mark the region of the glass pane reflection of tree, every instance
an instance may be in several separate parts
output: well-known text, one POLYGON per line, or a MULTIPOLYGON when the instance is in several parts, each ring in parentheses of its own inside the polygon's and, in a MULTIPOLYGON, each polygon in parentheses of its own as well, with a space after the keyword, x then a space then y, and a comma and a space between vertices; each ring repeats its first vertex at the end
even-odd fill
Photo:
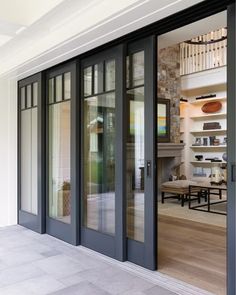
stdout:
POLYGON ((61 221, 67 223, 71 223, 71 209, 70 174, 70 101, 65 101, 55 104, 49 105, 49 215, 50 217, 61 221))
POLYGON ((84 99, 84 112, 85 116, 84 120, 84 206, 83 210, 84 214, 84 225, 89 228, 108 234, 115 234, 115 93, 102 94, 84 99))

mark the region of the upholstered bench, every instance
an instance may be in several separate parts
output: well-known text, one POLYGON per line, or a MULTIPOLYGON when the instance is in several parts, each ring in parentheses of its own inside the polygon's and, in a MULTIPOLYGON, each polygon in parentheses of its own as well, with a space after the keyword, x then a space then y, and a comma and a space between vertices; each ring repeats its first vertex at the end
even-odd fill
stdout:
MULTIPOLYGON (((189 200, 189 186, 192 185, 196 185, 197 183, 193 181, 185 180, 178 180, 174 181, 170 181, 162 183, 161 188, 161 199, 163 204, 165 199, 176 198, 181 201, 181 205, 182 207, 184 206, 184 202, 189 200), (171 194, 171 196, 165 196, 166 193, 171 194)), ((191 194, 195 195, 199 203, 200 203, 201 197, 201 190, 199 187, 193 188, 195 187, 191 188, 191 194)))

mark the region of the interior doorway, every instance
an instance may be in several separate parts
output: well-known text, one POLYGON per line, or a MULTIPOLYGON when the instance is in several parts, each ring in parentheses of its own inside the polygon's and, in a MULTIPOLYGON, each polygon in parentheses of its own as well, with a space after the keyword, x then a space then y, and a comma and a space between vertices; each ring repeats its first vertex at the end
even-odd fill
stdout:
POLYGON ((157 190, 158 200, 158 270, 166 274, 216 294, 226 294, 226 268, 227 196, 227 67, 227 15, 225 11, 162 35, 158 37, 158 101, 157 114, 158 138, 157 190))

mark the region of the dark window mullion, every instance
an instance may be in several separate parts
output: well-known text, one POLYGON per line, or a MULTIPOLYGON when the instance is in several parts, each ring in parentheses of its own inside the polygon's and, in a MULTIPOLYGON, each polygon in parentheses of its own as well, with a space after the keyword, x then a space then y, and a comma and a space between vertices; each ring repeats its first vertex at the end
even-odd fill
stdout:
MULTIPOLYGON (((84 96, 86 95, 83 96, 85 99, 94 97, 95 96, 99 96, 100 95, 113 93, 117 90, 115 89, 107 91, 103 92, 100 92, 92 95, 84 96)), ((134 87, 137 88, 142 87, 144 86, 136 86, 138 87, 134 87)))
MULTIPOLYGON (((59 104, 64 102, 71 101, 71 99, 65 99, 62 101, 58 101, 51 103, 47 104, 50 106, 51 105, 59 104)), ((87 98, 86 96, 85 98, 87 98)))
POLYGON ((133 77, 133 67, 132 58, 132 54, 130 54, 129 57, 129 89, 132 89, 133 87, 133 79, 132 81, 133 77))
POLYGON ((28 103, 27 90, 27 84, 25 87, 25 109, 28 109, 28 103))
POLYGON ((106 61, 103 61, 102 66, 103 64, 103 70, 102 68, 103 72, 103 76, 102 74, 103 80, 103 87, 102 85, 103 88, 103 92, 102 90, 103 93, 106 92, 106 73, 107 75, 106 70, 106 61))
POLYGON ((90 96, 94 96, 94 91, 95 87, 94 83, 95 79, 94 74, 95 76, 94 65, 92 65, 92 75, 91 79, 92 77, 91 86, 92 90, 91 88, 91 93, 92 95, 90 96))
POLYGON ((145 84, 142 84, 134 86, 131 88, 128 87, 127 90, 132 90, 140 88, 145 87, 145 84))
POLYGON ((62 75, 62 100, 63 102, 65 97, 64 92, 64 88, 65 90, 64 83, 64 72, 62 75))
POLYGON ((31 109, 33 106, 33 97, 34 99, 33 94, 33 82, 31 85, 31 109))

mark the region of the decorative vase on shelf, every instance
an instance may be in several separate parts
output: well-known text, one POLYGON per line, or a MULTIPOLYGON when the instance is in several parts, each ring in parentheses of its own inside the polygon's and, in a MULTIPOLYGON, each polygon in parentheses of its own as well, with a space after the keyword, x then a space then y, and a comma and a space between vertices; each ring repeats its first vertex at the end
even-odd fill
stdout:
POLYGON ((222 170, 220 166, 216 164, 211 168, 211 183, 218 184, 220 184, 222 180, 222 170))
POLYGON ((222 158, 226 163, 227 161, 227 154, 225 153, 223 153, 222 158))
POLYGON ((195 157, 197 160, 198 161, 202 161, 203 159, 203 155, 195 155, 195 157))

